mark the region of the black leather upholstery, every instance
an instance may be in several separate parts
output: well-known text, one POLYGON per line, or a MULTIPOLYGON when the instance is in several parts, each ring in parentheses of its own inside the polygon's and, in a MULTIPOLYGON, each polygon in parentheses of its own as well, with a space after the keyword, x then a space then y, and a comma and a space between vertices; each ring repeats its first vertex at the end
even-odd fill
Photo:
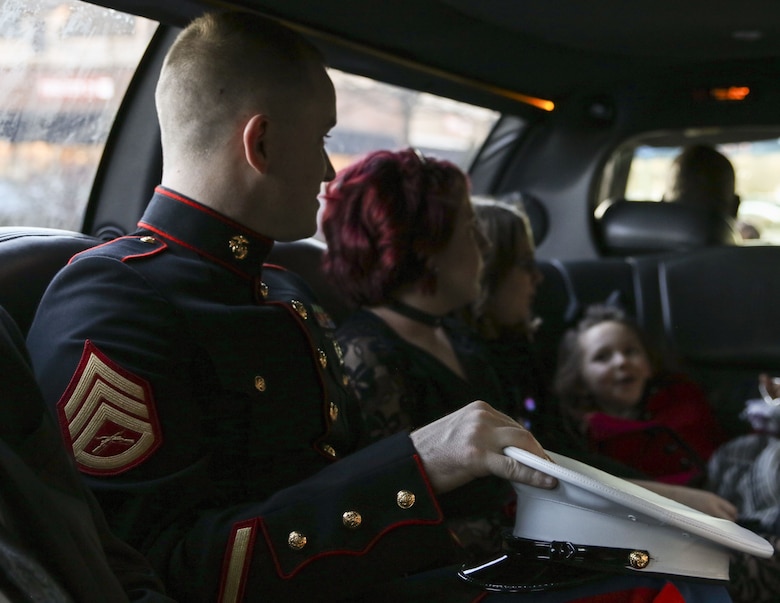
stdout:
POLYGON ((326 244, 315 237, 292 242, 276 242, 267 260, 268 263, 280 265, 302 277, 312 288, 320 302, 338 325, 352 310, 353 306, 340 294, 338 290, 325 276, 321 268, 322 256, 326 249, 326 244))
POLYGON ((40 299, 49 282, 62 266, 66 264, 73 255, 100 242, 94 237, 71 231, 30 227, 0 227, 0 303, 10 314, 24 334, 27 333, 40 299))
POLYGON ((726 217, 702 208, 681 203, 646 201, 629 201, 622 199, 604 202, 596 211, 597 237, 607 255, 628 256, 669 251, 678 251, 708 246, 737 244, 739 240, 733 221, 726 217))
MULTIPOLYGON (((737 365, 780 366, 780 247, 772 246, 722 247, 698 250, 685 254, 670 255, 652 262, 660 298, 655 306, 660 313, 656 318, 667 339, 673 343, 676 354, 690 362, 705 363, 727 367, 737 365)), ((650 284, 646 282, 641 285, 645 296, 653 295, 650 284)))

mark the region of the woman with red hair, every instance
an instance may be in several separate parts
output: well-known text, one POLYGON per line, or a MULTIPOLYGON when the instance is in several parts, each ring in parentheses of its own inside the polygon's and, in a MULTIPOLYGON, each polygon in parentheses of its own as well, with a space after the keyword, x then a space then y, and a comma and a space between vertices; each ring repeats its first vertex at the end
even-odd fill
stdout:
POLYGON ((500 407, 503 401, 495 374, 483 359, 474 337, 450 313, 474 301, 479 293, 484 240, 471 207, 468 178, 455 164, 423 155, 410 148, 400 152, 378 151, 340 172, 326 188, 322 226, 328 245, 324 268, 327 275, 359 309, 342 324, 337 334, 344 354, 346 372, 368 418, 371 439, 426 424, 477 398, 500 407))
MULTIPOLYGON (((411 150, 375 152, 340 172, 326 187, 322 228, 328 243, 323 269, 342 293, 359 308, 336 331, 350 384, 361 404, 371 440, 426 424, 479 398, 513 417, 505 401, 498 378, 486 359, 483 347, 472 331, 452 315, 453 311, 473 302, 479 294, 485 242, 471 205, 468 177, 455 165, 411 150)), ((463 545, 471 550, 498 550, 502 518, 511 525, 511 510, 505 519, 500 509, 512 499, 508 487, 499 480, 483 479, 448 500, 446 516, 462 518, 449 523, 463 545)))

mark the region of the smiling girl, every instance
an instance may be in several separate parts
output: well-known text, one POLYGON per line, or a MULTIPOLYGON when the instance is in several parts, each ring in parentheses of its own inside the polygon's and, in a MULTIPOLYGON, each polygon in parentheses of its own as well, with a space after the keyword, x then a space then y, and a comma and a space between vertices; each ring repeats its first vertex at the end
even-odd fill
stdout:
POLYGON ((591 306, 578 326, 567 333, 561 345, 554 389, 559 398, 565 428, 578 444, 590 452, 609 457, 641 472, 644 476, 663 483, 699 486, 704 478, 706 461, 724 439, 701 388, 683 375, 671 374, 660 369, 660 363, 653 358, 639 328, 619 310, 605 306, 591 306))

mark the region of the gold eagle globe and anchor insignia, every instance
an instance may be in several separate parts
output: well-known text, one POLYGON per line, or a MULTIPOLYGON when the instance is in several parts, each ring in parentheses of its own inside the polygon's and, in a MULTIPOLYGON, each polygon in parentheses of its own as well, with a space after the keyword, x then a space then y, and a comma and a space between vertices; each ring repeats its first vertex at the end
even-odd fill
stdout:
POLYGON ((80 363, 67 389, 57 406, 60 422, 68 437, 77 463, 82 472, 92 475, 116 475, 133 468, 150 456, 162 444, 162 435, 149 384, 144 380, 128 372, 112 361, 88 340, 85 345, 80 363))
POLYGON ((232 236, 228 242, 229 248, 235 259, 242 260, 246 258, 249 252, 249 240, 245 237, 241 235, 232 236))

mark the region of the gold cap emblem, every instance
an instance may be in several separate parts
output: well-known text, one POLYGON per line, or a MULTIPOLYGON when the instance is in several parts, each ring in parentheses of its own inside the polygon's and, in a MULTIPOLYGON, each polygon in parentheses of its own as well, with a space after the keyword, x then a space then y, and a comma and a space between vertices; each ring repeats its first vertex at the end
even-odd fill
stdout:
POLYGON ((405 509, 409 509, 416 503, 416 497, 411 491, 402 490, 397 493, 397 504, 400 508, 405 509))
POLYGON ((249 242, 247 238, 241 235, 235 235, 228 241, 229 248, 234 257, 238 260, 242 260, 246 258, 249 252, 249 242))
POLYGON ((644 551, 634 551, 629 554, 629 563, 632 568, 639 569, 643 569, 648 566, 650 561, 650 557, 648 553, 644 551))
POLYGON ((359 528, 362 523, 362 516, 356 511, 345 511, 342 516, 342 521, 344 526, 350 529, 355 529, 359 528))
POLYGON ((288 536, 288 545, 291 549, 296 550, 300 550, 306 546, 307 542, 306 536, 299 532, 293 530, 288 536))

